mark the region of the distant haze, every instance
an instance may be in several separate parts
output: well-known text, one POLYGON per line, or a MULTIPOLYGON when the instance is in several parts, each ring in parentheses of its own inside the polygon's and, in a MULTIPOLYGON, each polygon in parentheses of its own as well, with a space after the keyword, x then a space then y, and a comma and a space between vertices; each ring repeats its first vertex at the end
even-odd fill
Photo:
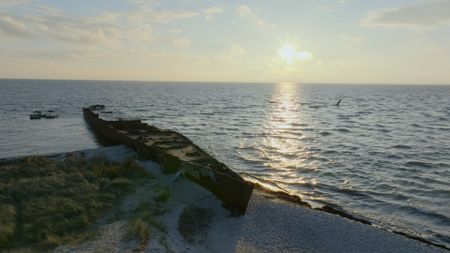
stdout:
POLYGON ((337 0, 308 1, 302 0, 266 1, 205 1, 171 0, 162 1, 128 0, 119 1, 101 0, 92 1, 84 0, 0 0, 0 78, 98 79, 117 80, 204 81, 285 82, 424 84, 450 84, 450 0, 417 1, 413 0, 391 0, 371 1, 337 0))

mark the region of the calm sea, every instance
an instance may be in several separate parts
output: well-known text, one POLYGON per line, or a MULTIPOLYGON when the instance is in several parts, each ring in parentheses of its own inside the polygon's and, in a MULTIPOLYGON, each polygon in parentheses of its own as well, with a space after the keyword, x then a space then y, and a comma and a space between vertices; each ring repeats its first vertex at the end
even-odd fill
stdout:
POLYGON ((314 204, 331 203, 371 220, 375 224, 384 228, 397 230, 419 236, 440 244, 450 245, 450 86, 386 86, 330 85, 190 83, 13 80, 0 80, 0 158, 4 157, 61 152, 99 147, 98 143, 82 118, 81 107, 96 103, 106 104, 114 113, 109 117, 138 117, 156 126, 180 131, 225 163, 248 178, 271 186, 285 189, 314 204), (61 117, 51 120, 29 120, 28 116, 33 110, 55 110, 61 117), (334 106, 339 99, 343 99, 340 106, 334 106))

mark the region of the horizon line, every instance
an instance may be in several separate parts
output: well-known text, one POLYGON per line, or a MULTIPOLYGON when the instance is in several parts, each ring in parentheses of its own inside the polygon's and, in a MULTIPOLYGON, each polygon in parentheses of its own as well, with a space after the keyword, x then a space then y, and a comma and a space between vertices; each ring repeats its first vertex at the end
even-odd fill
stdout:
POLYGON ((10 78, 4 78, 0 77, 0 80, 16 80, 39 81, 74 81, 87 82, 91 81, 96 82, 123 82, 146 83, 144 82, 153 83, 194 83, 215 84, 213 83, 222 84, 282 84, 307 85, 381 85, 379 86, 386 85, 408 86, 406 85, 415 86, 423 86, 427 85, 436 86, 450 86, 450 83, 384 83, 356 82, 304 82, 282 81, 265 82, 259 81, 198 81, 188 80, 184 81, 176 80, 143 80, 109 79, 83 79, 61 78, 18 78, 14 77, 10 78))

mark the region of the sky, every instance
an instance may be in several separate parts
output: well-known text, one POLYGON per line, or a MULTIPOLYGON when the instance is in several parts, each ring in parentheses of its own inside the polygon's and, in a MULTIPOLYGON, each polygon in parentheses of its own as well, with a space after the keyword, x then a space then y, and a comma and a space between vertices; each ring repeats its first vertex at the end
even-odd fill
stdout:
POLYGON ((285 82, 308 83, 375 83, 398 84, 450 84, 450 0, 376 0, 372 1, 350 0, 262 0, 258 1, 238 0, 120 0, 0 0, 0 78, 82 79, 97 80, 209 81, 220 82, 285 82))

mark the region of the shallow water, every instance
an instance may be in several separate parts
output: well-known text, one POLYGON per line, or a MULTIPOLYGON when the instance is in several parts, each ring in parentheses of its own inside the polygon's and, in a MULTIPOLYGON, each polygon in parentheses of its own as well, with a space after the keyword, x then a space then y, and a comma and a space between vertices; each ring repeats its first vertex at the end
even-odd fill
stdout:
POLYGON ((246 84, 168 83, 19 80, 0 80, 0 157, 61 152, 98 147, 98 143, 82 118, 81 106, 98 103, 106 104, 109 110, 116 112, 107 117, 138 117, 156 126, 180 131, 225 163, 248 178, 275 187, 281 187, 313 203, 332 203, 369 219, 379 226, 418 235, 434 242, 450 246, 450 86, 374 86, 338 85, 246 84), (51 120, 28 120, 28 114, 35 110, 54 109, 61 117, 51 120), (339 98, 343 99, 340 106, 334 106, 339 98))

